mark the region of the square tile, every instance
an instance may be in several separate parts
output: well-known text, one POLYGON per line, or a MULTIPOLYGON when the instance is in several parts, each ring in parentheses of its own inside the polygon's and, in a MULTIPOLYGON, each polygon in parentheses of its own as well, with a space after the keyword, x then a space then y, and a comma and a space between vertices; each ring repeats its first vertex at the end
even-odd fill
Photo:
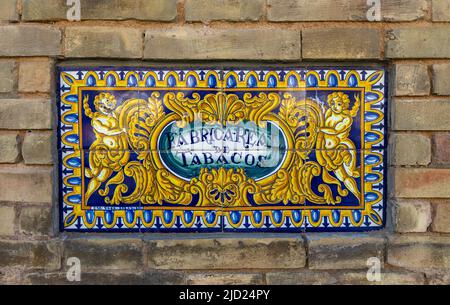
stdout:
POLYGON ((121 67, 59 68, 58 79, 59 130, 61 230, 115 232, 187 232, 254 231, 289 232, 316 231, 367 231, 382 228, 384 224, 385 202, 384 164, 386 127, 385 71, 381 68, 305 67, 296 68, 218 69, 183 69, 121 67))
POLYGON ((385 150, 354 151, 344 150, 316 150, 309 152, 291 152, 304 160, 303 165, 296 167, 297 161, 292 168, 278 170, 278 174, 274 179, 267 182, 263 180, 255 181, 257 192, 250 192, 248 197, 252 208, 244 207, 224 210, 226 216, 224 230, 233 232, 249 230, 271 232, 281 232, 285 231, 294 232, 344 231, 348 230, 361 231, 368 231, 378 229, 383 225, 385 217, 385 169, 383 164, 385 155, 385 150))

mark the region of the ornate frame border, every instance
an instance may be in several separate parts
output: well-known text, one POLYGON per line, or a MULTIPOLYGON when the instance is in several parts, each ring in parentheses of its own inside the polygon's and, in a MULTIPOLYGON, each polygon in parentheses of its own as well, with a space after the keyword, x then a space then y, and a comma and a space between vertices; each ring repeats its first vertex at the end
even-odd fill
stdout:
POLYGON ((384 111, 387 107, 386 89, 387 81, 384 68, 360 68, 302 67, 294 69, 217 70, 199 69, 153 69, 130 67, 97 67, 92 69, 82 68, 60 67, 57 74, 58 90, 58 127, 60 218, 60 227, 62 231, 98 231, 102 232, 145 231, 189 232, 194 231, 263 231, 286 232, 321 231, 368 231, 383 228, 386 212, 385 203, 386 193, 384 189, 385 182, 386 117, 384 111), (113 81, 115 87, 134 89, 155 88, 172 90, 191 86, 187 83, 194 78, 196 83, 196 88, 222 88, 224 92, 251 88, 260 89, 275 88, 279 91, 300 88, 304 90, 331 89, 363 88, 364 92, 364 130, 365 149, 361 151, 361 166, 364 165, 364 193, 365 205, 364 209, 337 209, 333 207, 314 208, 302 206, 294 207, 273 206, 262 208, 209 209, 208 211, 188 208, 167 208, 147 209, 136 207, 127 209, 83 210, 81 204, 82 200, 80 184, 81 180, 82 156, 77 147, 79 139, 77 131, 79 127, 77 115, 81 104, 79 92, 79 88, 93 88, 110 87, 113 81))

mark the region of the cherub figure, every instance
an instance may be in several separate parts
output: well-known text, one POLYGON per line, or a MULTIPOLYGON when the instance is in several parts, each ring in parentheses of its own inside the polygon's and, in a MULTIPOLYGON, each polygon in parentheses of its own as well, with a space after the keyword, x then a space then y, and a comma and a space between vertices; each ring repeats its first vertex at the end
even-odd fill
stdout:
MULTIPOLYGON (((342 92, 336 92, 329 95, 327 101, 329 108, 325 114, 323 126, 317 129, 316 154, 318 162, 328 171, 333 171, 338 179, 358 198, 360 194, 354 178, 358 178, 360 175, 356 167, 356 146, 349 137, 354 118, 358 112, 360 104, 359 96, 355 96, 355 103, 351 110, 349 110, 350 100, 348 96, 342 92)), ((334 179, 329 174, 324 171, 324 175, 328 175, 324 180, 334 179)))
POLYGON ((113 172, 120 172, 122 168, 129 160, 129 156, 126 133, 125 129, 120 127, 116 106, 116 100, 114 96, 108 93, 102 93, 95 97, 94 104, 96 112, 92 112, 88 103, 88 96, 84 97, 83 106, 85 111, 85 115, 91 118, 91 124, 93 128, 96 139, 90 146, 89 157, 89 164, 90 168, 86 170, 86 176, 90 179, 85 196, 86 203, 90 197, 100 186, 104 182, 109 179, 113 172))

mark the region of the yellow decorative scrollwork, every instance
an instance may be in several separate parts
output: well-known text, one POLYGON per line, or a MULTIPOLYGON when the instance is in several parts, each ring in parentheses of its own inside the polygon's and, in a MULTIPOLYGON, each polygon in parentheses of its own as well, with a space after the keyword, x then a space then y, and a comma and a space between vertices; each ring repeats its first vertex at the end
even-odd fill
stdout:
POLYGON ((242 169, 238 169, 235 171, 232 169, 227 170, 223 168, 209 170, 205 168, 201 170, 199 178, 194 178, 185 188, 188 192, 200 195, 199 202, 199 206, 233 207, 242 206, 251 206, 248 200, 247 194, 259 192, 259 187, 252 179, 248 179, 242 169))
POLYGON ((108 93, 101 93, 94 100, 95 111, 89 108, 87 96, 83 102, 85 114, 90 118, 96 139, 91 145, 89 155, 89 169, 85 170, 89 181, 85 195, 86 202, 98 190, 108 204, 132 204, 140 201, 143 205, 166 204, 191 205, 194 193, 198 195, 196 206, 228 208, 267 204, 303 204, 307 201, 317 204, 339 204, 349 191, 359 199, 360 195, 355 179, 359 177, 359 170, 356 166, 356 155, 354 143, 349 139, 350 129, 360 104, 358 96, 352 110, 349 110, 349 97, 342 93, 333 93, 328 96, 328 109, 324 112, 324 105, 310 99, 298 99, 287 93, 282 96, 278 93, 245 93, 241 100, 236 94, 223 92, 207 94, 202 98, 197 92, 186 98, 183 92, 165 94, 162 98, 169 112, 165 112, 159 93, 154 92, 148 100, 130 98, 117 108, 114 96, 108 93), (263 128, 268 121, 278 124, 286 135, 291 146, 287 148, 287 156, 280 169, 269 176, 257 181, 246 176, 244 169, 202 168, 199 176, 188 181, 183 180, 166 169, 155 152, 156 142, 163 127, 175 120, 180 129, 197 120, 201 120, 204 124, 225 126, 250 121, 263 128), (312 188, 312 179, 321 175, 323 183, 319 184, 316 192, 312 188), (134 189, 129 192, 129 184, 124 184, 126 176, 134 180, 134 189), (130 161, 130 150, 137 154, 137 161, 130 161), (335 185, 339 191, 335 197, 329 185, 335 185), (315 150, 316 161, 308 160, 312 150, 315 150), (112 188, 114 188, 112 197, 108 197, 112 188))

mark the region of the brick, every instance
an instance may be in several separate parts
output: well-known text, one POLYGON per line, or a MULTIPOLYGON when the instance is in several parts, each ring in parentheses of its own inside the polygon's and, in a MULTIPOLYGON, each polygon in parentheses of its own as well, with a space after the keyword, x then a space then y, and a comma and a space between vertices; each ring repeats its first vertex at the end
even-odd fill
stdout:
POLYGON ((439 95, 450 95, 450 64, 436 64, 432 66, 433 74, 433 93, 439 95))
POLYGON ((450 0, 432 0, 432 20, 435 21, 450 21, 450 0))
POLYGON ((348 28, 308 28, 303 30, 302 35, 302 55, 304 59, 375 59, 380 58, 381 54, 380 41, 380 30, 376 29, 348 28))
POLYGON ((15 229, 14 225, 15 221, 15 211, 14 207, 0 206, 0 235, 14 235, 15 233, 15 229))
POLYGON ((432 100, 403 100, 395 99, 393 102, 393 130, 414 130, 418 131, 425 130, 431 131, 450 130, 450 116, 447 114, 450 113, 450 101, 432 100))
POLYGON ((35 272, 25 275, 24 283, 34 285, 105 285, 142 285, 143 278, 142 274, 126 273, 101 273, 83 272, 83 270, 80 276, 80 281, 68 281, 66 272, 35 272))
POLYGON ((0 128, 5 129, 51 129, 51 122, 52 114, 50 101, 39 99, 24 99, 16 100, 10 99, 8 100, 0 100, 0 128))
POLYGON ((382 17, 383 21, 412 21, 424 19, 426 18, 429 7, 427 0, 404 0, 400 1, 396 0, 382 0, 381 3, 382 17))
POLYGON ((346 237, 335 235, 309 235, 308 238, 309 269, 363 269, 367 268, 367 260, 372 257, 378 257, 383 262, 384 242, 382 238, 366 236, 350 236, 346 237))
POLYGON ((13 91, 15 82, 14 80, 15 78, 14 72, 15 66, 15 62, 13 61, 8 60, 6 61, 0 61, 0 93, 8 93, 12 91, 13 91))
POLYGON ((303 269, 299 271, 282 271, 270 272, 266 274, 266 280, 268 285, 328 285, 339 284, 339 275, 332 271, 323 271, 303 269))
POLYGON ((0 20, 3 21, 17 21, 19 16, 18 17, 17 6, 17 0, 2 0, 2 6, 0 12, 0 20))
POLYGON ((116 271, 114 272, 102 272, 82 271, 80 282, 69 282, 67 279, 66 272, 36 272, 30 273, 25 276, 25 283, 35 285, 177 285, 186 283, 185 277, 183 273, 170 271, 154 271, 142 273, 133 273, 116 271))
POLYGON ((70 27, 66 29, 64 42, 65 56, 77 58, 81 57, 102 58, 142 58, 142 33, 140 30, 133 28, 116 27, 112 28, 110 27, 90 26, 88 27, 70 27))
POLYGON ((4 267, 6 268, 0 268, 0 284, 3 285, 17 285, 22 283, 22 278, 23 268, 19 267, 12 267, 14 268, 8 267, 4 267))
POLYGON ((147 250, 149 267, 153 269, 225 269, 296 268, 301 268, 305 266, 306 260, 306 256, 304 244, 301 238, 242 238, 238 239, 224 238, 218 239, 204 239, 152 240, 148 242, 147 250))
POLYGON ((22 147, 22 155, 26 164, 39 164, 48 165, 53 164, 52 155, 52 133, 48 132, 28 132, 25 137, 22 147))
POLYGON ((410 236, 406 235, 401 235, 399 236, 394 236, 389 242, 387 260, 390 265, 411 270, 421 270, 425 271, 439 269, 446 269, 450 268, 450 237, 438 236, 432 236, 414 235, 410 236))
POLYGON ((271 60, 297 60, 301 58, 300 37, 300 30, 278 29, 217 29, 209 28, 177 27, 177 28, 165 30, 147 30, 145 34, 145 43, 144 58, 149 59, 225 59, 230 60, 234 59, 271 60))
POLYGON ((198 273, 187 275, 187 284, 190 285, 252 285, 263 284, 263 279, 261 274, 255 273, 198 273))
POLYGON ((437 273, 427 274, 428 284, 431 285, 450 285, 450 275, 447 271, 446 273, 437 273))
POLYGON ((444 26, 442 27, 412 27, 395 29, 389 32, 387 36, 388 39, 386 45, 386 58, 446 58, 450 57, 450 26, 444 26))
POLYGON ((418 134, 413 134, 410 133, 406 134, 394 134, 391 138, 392 143, 394 147, 391 146, 394 150, 392 163, 395 165, 427 165, 431 163, 431 142, 430 138, 424 135, 418 134), (415 149, 410 149, 413 147, 415 149))
POLYGON ((186 277, 184 273, 175 271, 170 271, 152 270, 145 273, 144 276, 143 284, 150 285, 175 285, 186 284, 186 277))
POLYGON ((267 283, 269 285, 353 285, 407 285, 424 284, 425 279, 423 274, 403 271, 395 271, 381 270, 381 281, 369 281, 367 278, 367 271, 351 271, 347 270, 343 271, 333 271, 309 270, 305 269, 295 272, 271 272, 266 275, 267 283))
POLYGON ((55 241, 22 241, 0 240, 0 267, 23 267, 27 269, 36 269, 55 270, 61 268, 61 250, 60 243, 55 241))
POLYGON ((422 96, 429 95, 431 86, 428 71, 427 65, 417 64, 396 64, 396 75, 395 94, 398 96, 422 96))
POLYGON ((450 183, 450 169, 436 169, 416 168, 418 169, 410 168, 397 168, 395 171, 395 196, 402 198, 450 198, 450 189, 448 186, 450 183))
POLYGON ((0 201, 36 203, 52 203, 52 180, 51 169, 43 168, 20 168, 16 167, 12 168, 2 167, 0 170, 0 181, 3 181, 0 185, 0 201))
POLYGON ((19 135, 16 133, 8 133, 6 134, 0 134, 0 163, 15 163, 18 161, 20 152, 19 149, 19 135))
MULTIPOLYGON (((304 0, 286 0, 282 1, 276 0, 268 0, 268 20, 271 21, 368 21, 367 14, 370 7, 365 0, 318 0, 314 1, 304 0)), ((426 12, 428 7, 426 0, 405 0, 401 1, 393 0, 383 0, 381 4, 381 16, 383 21, 410 21, 422 19, 426 16, 426 12)))
POLYGON ((433 162, 437 163, 438 164, 449 164, 450 162, 450 133, 435 133, 434 136, 434 151, 433 162))
POLYGON ((32 92, 39 92, 46 93, 50 92, 51 87, 50 89, 52 70, 52 66, 50 61, 47 60, 43 61, 37 61, 21 62, 19 66, 19 81, 18 88, 19 92, 23 92, 27 93, 32 92))
POLYGON ((264 13, 265 0, 187 0, 185 3, 185 19, 188 21, 209 21, 216 20, 239 21, 256 21, 260 19, 264 13))
POLYGON ((431 215, 432 211, 430 202, 425 200, 411 200, 399 199, 396 204, 396 231, 401 233, 414 232, 426 232, 432 221, 431 215))
POLYGON ((93 239, 82 238, 78 239, 69 239, 64 242, 64 255, 65 259, 72 257, 76 257, 80 259, 82 270, 102 269, 115 270, 138 270, 136 269, 142 270, 143 267, 142 241, 138 239, 93 239))
POLYGON ((0 37, 3 37, 0 41, 0 56, 56 56, 61 54, 60 42, 61 40, 61 34, 60 30, 50 26, 32 25, 11 25, 9 26, 4 26, 0 27, 0 37))
POLYGON ((19 224, 21 233, 27 235, 48 235, 51 233, 52 223, 51 212, 51 208, 47 206, 41 207, 26 207, 22 208, 19 219, 19 224))
MULTIPOLYGON (((81 20, 124 20, 129 19, 155 21, 171 21, 175 19, 177 15, 177 0, 116 0, 112 3, 111 0, 98 0, 94 1, 88 0, 80 0, 81 20)), ((57 0, 24 0, 23 7, 22 19, 26 21, 41 21, 66 20, 68 8, 65 1, 57 0)))
POLYGON ((437 202, 433 202, 433 222, 431 227, 433 232, 448 233, 450 233, 450 201, 441 201, 437 202))

